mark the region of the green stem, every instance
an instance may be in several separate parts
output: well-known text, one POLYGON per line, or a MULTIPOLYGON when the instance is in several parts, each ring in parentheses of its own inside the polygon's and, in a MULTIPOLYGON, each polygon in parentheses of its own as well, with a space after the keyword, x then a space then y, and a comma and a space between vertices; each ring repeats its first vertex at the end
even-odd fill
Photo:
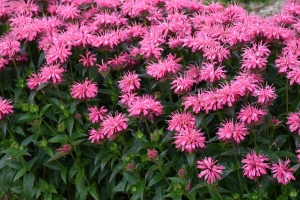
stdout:
POLYGON ((146 127, 149 135, 151 134, 150 128, 149 128, 147 120, 145 120, 146 127))
POLYGON ((73 83, 75 81, 74 76, 73 68, 72 67, 71 62, 69 62, 70 69, 72 78, 73 83))
POLYGON ((240 167, 240 163, 237 157, 237 151, 235 146, 233 143, 234 154, 236 165, 238 168, 237 167, 238 172, 237 170, 239 184, 240 184, 241 193, 243 193, 243 189, 241 180, 240 171, 239 173, 240 169, 239 171, 240 167))
POLYGON ((15 68, 17 76, 18 82, 20 80, 20 76, 19 73, 15 60, 13 59, 14 68, 15 68))
POLYGON ((44 122, 48 128, 56 135, 57 135, 57 134, 45 120, 42 120, 43 124, 44 122))
POLYGON ((215 184, 213 184, 213 187, 217 193, 219 197, 219 199, 223 200, 223 199, 218 190, 219 189, 217 189, 215 184))

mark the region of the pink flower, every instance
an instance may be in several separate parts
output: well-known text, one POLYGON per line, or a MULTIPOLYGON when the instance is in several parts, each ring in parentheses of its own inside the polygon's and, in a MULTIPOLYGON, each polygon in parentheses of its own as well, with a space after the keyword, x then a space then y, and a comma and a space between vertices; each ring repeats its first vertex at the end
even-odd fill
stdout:
POLYGON ((63 72, 65 72, 65 69, 60 66, 59 64, 54 64, 56 65, 46 65, 40 69, 40 77, 42 81, 43 82, 45 82, 49 83, 58 84, 62 82, 63 72))
POLYGON ((98 130, 96 130, 92 128, 93 129, 89 130, 89 135, 90 135, 88 139, 89 140, 91 140, 91 143, 95 143, 96 142, 98 144, 100 144, 103 140, 105 138, 104 134, 101 130, 101 128, 98 128, 98 130))
POLYGON ((300 67, 298 66, 294 67, 290 67, 290 71, 288 71, 286 76, 289 80, 290 78, 290 85, 294 85, 292 84, 297 83, 299 86, 300 84, 300 67))
POLYGON ((241 162, 245 164, 242 168, 243 168, 244 172, 244 175, 253 180, 254 180, 262 175, 266 174, 267 173, 266 169, 270 168, 269 164, 264 162, 269 161, 269 159, 264 156, 266 155, 260 154, 256 154, 256 152, 252 151, 252 154, 250 153, 249 152, 241 162))
POLYGON ((85 56, 81 55, 79 56, 82 58, 78 61, 81 62, 84 67, 90 67, 94 66, 97 59, 96 60, 96 56, 95 54, 91 54, 91 52, 89 51, 87 51, 85 56))
POLYGON ((229 121, 227 121, 221 124, 221 126, 216 134, 218 135, 220 140, 222 140, 226 142, 233 142, 240 143, 243 139, 244 141, 245 136, 249 134, 249 132, 244 123, 242 122, 233 122, 233 120, 229 121))
POLYGON ((205 57, 210 61, 212 62, 216 60, 219 62, 221 62, 225 59, 229 58, 230 54, 230 52, 227 48, 220 45, 215 45, 213 46, 207 47, 203 49, 204 54, 202 55, 205 57))
POLYGON ((89 115, 88 113, 89 119, 92 123, 98 123, 104 119, 104 115, 106 114, 107 110, 103 105, 99 110, 96 105, 95 107, 94 105, 94 107, 90 106, 88 109, 88 111, 90 111, 89 115))
POLYGON ((225 79, 226 77, 226 72, 227 71, 223 70, 224 66, 214 66, 217 64, 214 62, 206 62, 202 64, 201 75, 201 79, 209 82, 213 83, 221 79, 221 78, 225 79))
POLYGON ((69 144, 64 144, 62 148, 55 149, 58 151, 62 151, 60 152, 64 155, 69 154, 72 150, 72 146, 69 144))
POLYGON ((172 131, 174 130, 178 132, 179 132, 182 130, 192 129, 196 127, 196 120, 195 116, 194 116, 189 112, 184 112, 182 113, 178 112, 175 112, 171 113, 171 120, 167 120, 168 124, 169 124, 168 129, 168 130, 172 131))
POLYGON ((118 101, 122 104, 123 104, 127 107, 129 107, 130 104, 131 106, 133 102, 138 99, 138 97, 136 93, 123 93, 120 97, 119 95, 120 100, 118 101))
POLYGON ((2 57, 9 56, 7 57, 11 58, 17 53, 21 51, 20 46, 20 42, 15 39, 13 35, 9 34, 11 35, 5 35, 5 36, 0 38, 0 47, 1 45, 0 52, 0 56, 2 57))
POLYGON ((127 105, 129 106, 128 111, 129 111, 129 115, 134 117, 137 118, 148 118, 152 119, 155 117, 153 116, 158 116, 162 114, 163 112, 163 108, 162 104, 153 97, 149 95, 143 95, 142 97, 138 97, 133 101, 131 105, 127 105))
POLYGON ((236 90, 231 84, 227 83, 223 84, 221 84, 221 88, 217 91, 219 91, 219 95, 218 100, 219 107, 221 107, 225 105, 229 105, 227 106, 232 107, 234 103, 236 103, 239 99, 240 98, 239 91, 236 90))
POLYGON ((86 80, 85 81, 81 83, 82 82, 76 82, 71 88, 71 96, 76 99, 83 100, 85 100, 93 98, 98 94, 98 88, 96 83, 94 83, 86 78, 86 80))
POLYGON ((191 95, 183 97, 184 102, 183 103, 185 108, 184 109, 186 110, 191 107, 193 112, 198 113, 204 109, 204 103, 203 101, 204 97, 204 93, 202 92, 198 92, 197 95, 191 95))
POLYGON ((199 175, 198 173, 198 178, 200 178, 204 177, 204 180, 209 184, 213 184, 216 180, 217 179, 221 180, 220 174, 223 174, 223 169, 224 171, 225 167, 221 165, 215 165, 217 161, 218 160, 214 160, 210 157, 206 158, 206 156, 203 160, 199 161, 197 161, 197 168, 201 169, 201 173, 199 175))
POLYGON ((13 106, 11 104, 11 100, 7 100, 2 98, 1 96, 0 99, 0 120, 5 119, 8 115, 13 113, 14 112, 13 110, 13 106))
POLYGON ((291 180, 296 180, 292 173, 293 172, 296 170, 293 168, 289 168, 289 165, 290 161, 288 158, 283 164, 282 162, 279 158, 278 160, 278 164, 274 163, 272 165, 271 169, 273 174, 273 178, 276 178, 278 182, 278 183, 282 183, 284 185, 288 184, 291 180))
POLYGON ((191 128, 187 129, 183 129, 178 133, 174 136, 175 140, 174 143, 176 144, 176 148, 181 149, 181 151, 186 151, 190 153, 191 153, 198 148, 205 148, 205 143, 206 143, 204 135, 201 131, 194 128, 191 128))
POLYGON ((101 125, 100 129, 104 136, 111 140, 115 139, 120 133, 127 129, 128 125, 127 122, 130 120, 124 116, 126 115, 116 112, 114 117, 110 114, 106 115, 101 125))
POLYGON ((267 111, 266 111, 262 109, 257 107, 258 106, 246 105, 248 106, 243 106, 243 107, 238 114, 237 118, 241 120, 243 122, 249 124, 258 125, 262 123, 264 119, 264 115, 265 117, 267 115, 267 111))
POLYGON ((195 83, 194 79, 190 76, 189 75, 185 75, 183 76, 176 76, 174 80, 171 83, 172 87, 170 88, 173 89, 175 94, 182 94, 191 90, 194 83, 195 83))
POLYGON ((271 104, 277 97, 276 93, 275 92, 275 88, 271 86, 267 85, 266 85, 264 89, 262 85, 260 86, 258 86, 253 92, 253 96, 257 97, 258 100, 256 101, 262 105, 267 106, 271 104))
POLYGON ((253 69, 261 69, 266 66, 267 60, 268 55, 269 57, 270 51, 266 45, 260 44, 254 44, 252 48, 247 47, 247 48, 244 49, 244 52, 242 62, 242 68, 250 70, 253 69))
POLYGON ((119 86, 119 87, 123 93, 127 93, 132 92, 135 90, 140 88, 140 82, 141 80, 135 72, 125 72, 125 74, 119 82, 118 80, 119 86))
POLYGON ((147 156, 150 161, 158 160, 159 159, 158 156, 158 151, 156 149, 152 149, 152 150, 147 148, 147 156))
POLYGON ((288 117, 287 118, 287 123, 285 124, 289 125, 289 130, 292 132, 297 132, 300 137, 300 111, 293 113, 289 113, 288 117))
POLYGON ((43 81, 40 74, 39 73, 33 72, 29 78, 27 78, 27 84, 31 91, 32 90, 36 90, 40 85, 43 81))
POLYGON ((152 77, 158 80, 159 80, 166 77, 167 75, 171 75, 181 70, 182 66, 179 64, 177 63, 181 61, 181 58, 174 59, 177 57, 170 54, 169 54, 167 58, 163 60, 159 60, 158 63, 154 63, 150 65, 146 66, 146 73, 152 77))
MULTIPOLYGON (((300 162, 300 149, 299 149, 296 150, 298 162, 300 162)), ((299 146, 297 147, 299 148, 299 146)))

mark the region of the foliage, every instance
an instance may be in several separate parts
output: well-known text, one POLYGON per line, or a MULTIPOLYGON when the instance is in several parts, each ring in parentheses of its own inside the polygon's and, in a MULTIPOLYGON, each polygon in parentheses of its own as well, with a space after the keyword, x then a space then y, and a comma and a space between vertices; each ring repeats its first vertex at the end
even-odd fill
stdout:
POLYGON ((266 18, 247 13, 240 5, 180 0, 130 1, 105 0, 47 1, 16 1, 2 0, 0 6, 0 96, 0 196, 12 199, 219 199, 298 199, 300 155, 298 147, 300 139, 299 88, 299 34, 300 4, 296 1, 287 1, 281 14, 266 18))

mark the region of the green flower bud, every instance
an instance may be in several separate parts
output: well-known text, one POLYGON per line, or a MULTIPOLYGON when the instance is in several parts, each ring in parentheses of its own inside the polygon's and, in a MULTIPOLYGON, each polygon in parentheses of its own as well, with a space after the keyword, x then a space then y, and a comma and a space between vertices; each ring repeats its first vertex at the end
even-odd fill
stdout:
POLYGON ((136 137, 137 139, 141 139, 141 140, 145 138, 145 137, 144 133, 139 130, 136 132, 136 137))
POLYGON ((57 127, 59 132, 64 132, 66 128, 64 123, 63 122, 57 125, 59 126, 57 127))
POLYGON ((289 195, 292 199, 293 198, 297 197, 298 193, 294 188, 292 189, 291 190, 289 195))
POLYGON ((29 104, 27 103, 23 103, 21 106, 21 110, 24 112, 28 112, 29 110, 29 104))
POLYGON ((40 146, 42 147, 46 147, 47 145, 47 141, 44 139, 43 138, 40 142, 40 146))

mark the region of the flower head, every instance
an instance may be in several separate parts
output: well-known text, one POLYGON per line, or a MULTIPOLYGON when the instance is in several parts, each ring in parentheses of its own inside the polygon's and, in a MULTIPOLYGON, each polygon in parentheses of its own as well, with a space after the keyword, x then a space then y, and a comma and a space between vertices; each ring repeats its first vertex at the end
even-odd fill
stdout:
POLYGON ((13 110, 13 106, 11 104, 11 100, 3 99, 1 96, 0 99, 0 120, 1 120, 7 117, 8 115, 13 113, 14 112, 13 110))
POLYGON ((174 143, 176 144, 176 148, 181 149, 181 151, 186 151, 190 153, 191 153, 198 148, 205 148, 205 137, 201 130, 198 130, 194 128, 189 128, 191 129, 184 129, 182 130, 174 136, 175 140, 174 143))
POLYGON ((111 140, 115 139, 122 131, 126 130, 128 126, 127 122, 130 120, 124 116, 126 115, 120 113, 116 113, 114 117, 110 114, 106 115, 102 123, 101 124, 101 131, 105 137, 111 140))
POLYGON ((71 88, 71 93, 72 97, 81 100, 85 100, 93 98, 98 94, 98 88, 96 83, 94 83, 86 78, 86 80, 85 81, 81 83, 82 82, 76 82, 71 88))
POLYGON ((58 148, 57 151, 61 151, 62 154, 65 155, 70 153, 72 149, 72 146, 69 144, 64 144, 62 148, 58 148))
POLYGON ((278 164, 274 163, 273 162, 272 167, 271 169, 273 174, 273 178, 276 178, 278 182, 278 183, 282 183, 284 185, 288 184, 291 180, 295 180, 295 178, 292 173, 293 172, 296 170, 293 168, 289 168, 289 165, 290 161, 288 158, 283 164, 282 161, 278 159, 278 164))
POLYGON ((178 132, 182 131, 180 130, 185 130, 195 128, 196 124, 196 120, 195 116, 194 116, 189 112, 182 112, 184 113, 176 112, 172 112, 170 118, 171 116, 171 120, 166 121, 169 123, 168 130, 172 131, 174 130, 178 132))
POLYGON ((244 123, 242 122, 233 122, 233 120, 229 121, 227 121, 221 124, 221 126, 216 134, 218 135, 220 140, 222 140, 226 142, 233 142, 240 143, 243 139, 244 141, 245 136, 249 134, 249 132, 244 123))
POLYGON ((27 78, 27 84, 31 91, 32 90, 36 90, 40 85, 43 81, 41 77, 40 73, 33 72, 29 78, 27 78))
POLYGON ((84 55, 80 55, 81 59, 78 61, 81 62, 84 67, 90 67, 94 66, 97 59, 95 54, 91 54, 91 52, 89 51, 87 51, 85 57, 84 55))
POLYGON ((210 157, 206 158, 206 156, 203 160, 199 161, 197 161, 197 168, 201 169, 201 173, 199 175, 198 173, 198 178, 200 178, 204 177, 204 180, 209 184, 213 184, 216 180, 217 179, 221 179, 220 174, 222 174, 225 167, 221 165, 216 165, 214 164, 218 161, 216 160, 214 160, 210 157))
POLYGON ((122 78, 119 82, 118 80, 119 86, 119 87, 123 93, 127 93, 132 92, 135 90, 140 88, 140 82, 141 80, 135 72, 127 72, 122 78))
POLYGON ((265 89, 262 85, 258 87, 253 91, 253 96, 257 97, 258 100, 257 101, 259 104, 267 106, 269 105, 275 100, 277 96, 275 92, 275 88, 271 86, 267 85, 266 84, 265 89))
POLYGON ((267 114, 267 111, 264 110, 255 106, 249 105, 245 106, 240 110, 240 111, 237 118, 241 120, 243 122, 249 124, 261 124, 263 122, 264 116, 268 115, 267 114))
POLYGON ((42 80, 42 82, 52 83, 54 84, 58 84, 62 82, 63 71, 64 73, 65 71, 66 70, 59 65, 59 64, 54 64, 56 65, 45 65, 45 66, 41 68, 40 72, 40 76, 42 80))
POLYGON ((158 160, 159 159, 158 156, 158 151, 156 149, 152 149, 152 150, 147 148, 147 156, 150 161, 158 160))
POLYGON ((105 138, 105 136, 103 132, 102 132, 100 127, 98 130, 91 128, 93 129, 89 130, 89 136, 88 140, 92 141, 91 142, 91 143, 95 143, 96 142, 98 144, 102 142, 105 138))
POLYGON ((149 95, 145 95, 141 97, 138 97, 133 101, 131 103, 128 107, 129 115, 134 117, 137 118, 148 118, 152 119, 155 117, 153 116, 158 116, 162 114, 163 112, 163 108, 162 104, 153 97, 149 95))
POLYGON ((244 175, 248 177, 249 178, 254 180, 262 175, 267 174, 266 169, 270 168, 269 164, 265 162, 270 160, 267 158, 262 154, 255 154, 257 153, 253 151, 252 153, 248 153, 245 157, 241 162, 244 163, 244 166, 242 167, 244 171, 244 175))
POLYGON ((96 105, 95 107, 94 105, 94 107, 90 106, 88 109, 88 111, 90 111, 89 115, 88 113, 89 119, 92 123, 98 123, 104 119, 104 115, 106 114, 107 110, 103 105, 99 110, 96 105))
POLYGON ((300 111, 293 113, 289 113, 288 117, 287 118, 287 123, 285 124, 289 125, 289 130, 292 132, 297 132, 299 136, 300 134, 300 111))

